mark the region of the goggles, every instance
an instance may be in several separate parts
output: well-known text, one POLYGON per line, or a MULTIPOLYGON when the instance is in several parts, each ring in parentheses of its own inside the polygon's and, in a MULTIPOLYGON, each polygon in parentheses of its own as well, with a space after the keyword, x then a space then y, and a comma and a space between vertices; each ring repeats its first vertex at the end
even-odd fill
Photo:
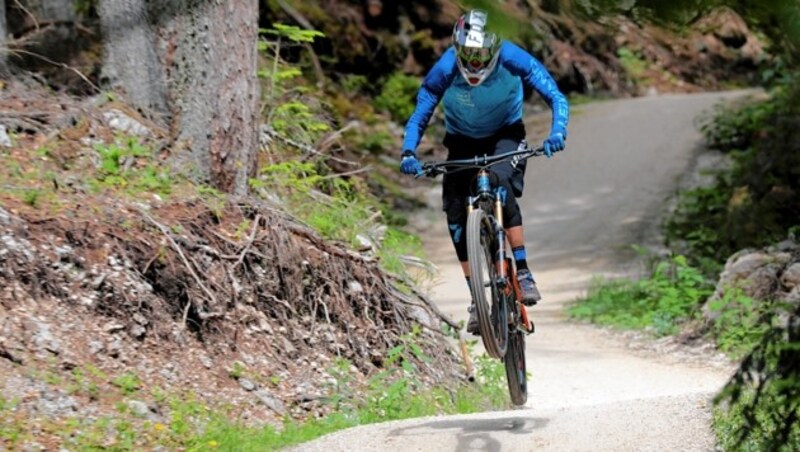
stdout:
POLYGON ((493 56, 492 48, 470 47, 463 46, 458 51, 458 56, 465 68, 476 71, 480 70, 486 66, 491 60, 493 56))

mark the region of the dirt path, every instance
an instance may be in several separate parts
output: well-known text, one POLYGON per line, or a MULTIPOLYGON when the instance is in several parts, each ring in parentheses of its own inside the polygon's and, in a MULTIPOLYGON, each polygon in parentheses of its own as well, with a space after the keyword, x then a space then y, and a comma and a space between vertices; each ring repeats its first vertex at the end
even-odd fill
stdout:
MULTIPOLYGON (((343 451, 538 451, 593 450, 711 450, 715 441, 709 427, 709 399, 726 380, 731 368, 722 362, 693 359, 655 347, 635 350, 618 336, 595 328, 566 322, 562 313, 564 305, 584 291, 593 274, 623 275, 637 271, 629 244, 655 244, 659 217, 681 174, 689 168, 700 140, 694 119, 717 102, 739 93, 660 97, 598 103, 574 109, 567 151, 552 159, 539 158, 529 164, 526 193, 522 203, 525 216, 527 248, 544 300, 534 311, 538 332, 528 340, 529 400, 526 407, 512 411, 420 419, 365 426, 337 433, 305 445, 298 450, 343 451)), ((430 255, 440 264, 442 284, 435 288, 435 298, 443 310, 457 319, 465 319, 468 293, 451 251, 442 218, 436 217, 430 255)))

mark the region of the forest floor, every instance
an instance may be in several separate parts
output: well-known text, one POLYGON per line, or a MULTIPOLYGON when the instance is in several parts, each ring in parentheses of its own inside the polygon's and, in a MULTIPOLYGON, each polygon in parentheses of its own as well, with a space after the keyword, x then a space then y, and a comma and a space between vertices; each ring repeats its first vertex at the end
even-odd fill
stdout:
POLYGON ((355 251, 349 245, 325 240, 315 231, 284 213, 276 203, 262 197, 234 198, 174 176, 167 164, 166 133, 106 95, 82 101, 50 92, 31 81, 3 85, 0 100, 0 122, 9 127, 10 146, 0 148, 0 399, 3 439, 11 448, 31 442, 49 450, 93 434, 93 446, 121 445, 127 431, 108 422, 114 415, 143 426, 152 441, 174 432, 176 412, 213 408, 246 425, 281 424, 283 419, 317 418, 331 411, 337 384, 331 369, 339 369, 354 389, 385 366, 389 350, 411 336, 430 360, 414 360, 424 385, 460 379, 458 359, 441 331, 435 310, 401 276, 387 273, 369 250, 355 251))

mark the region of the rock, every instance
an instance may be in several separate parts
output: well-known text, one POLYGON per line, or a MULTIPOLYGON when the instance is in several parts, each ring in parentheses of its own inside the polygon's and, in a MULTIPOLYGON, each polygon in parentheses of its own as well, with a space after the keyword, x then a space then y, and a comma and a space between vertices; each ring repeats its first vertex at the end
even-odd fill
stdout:
POLYGON ((737 14, 732 10, 728 8, 720 8, 710 14, 704 19, 714 36, 718 38, 728 47, 736 49, 741 48, 747 42, 750 32, 745 21, 737 14))
POLYGON ((107 349, 108 355, 114 358, 120 357, 122 349, 122 343, 119 337, 114 337, 108 344, 107 349))
POLYGON ((146 333, 146 328, 138 324, 132 326, 130 330, 131 336, 138 339, 139 338, 143 337, 146 333))
POLYGON ((93 280, 91 286, 93 290, 99 290, 102 286, 104 282, 108 275, 109 274, 105 273, 99 276, 93 280))
POLYGON ((139 417, 145 417, 150 414, 150 410, 147 404, 144 402, 136 400, 127 400, 126 404, 130 411, 135 415, 139 417))
POLYGON ((800 287, 800 262, 795 262, 786 269, 781 277, 781 284, 789 290, 791 290, 800 287))
POLYGON ((785 301, 789 303, 796 304, 800 304, 800 286, 795 286, 794 289, 785 296, 785 301))
POLYGON ((745 294, 756 300, 769 300, 778 287, 778 277, 779 267, 774 265, 768 265, 757 270, 748 276, 745 281, 740 282, 738 286, 742 289, 745 294))
POLYGON ((253 382, 246 378, 239 378, 238 382, 239 382, 240 387, 247 391, 252 391, 256 389, 256 385, 253 382))
POLYGON ((66 261, 70 260, 70 258, 73 252, 73 248, 68 245, 61 247, 55 247, 54 251, 55 251, 60 261, 66 261))
POLYGON ((61 350, 61 343, 54 337, 50 331, 50 328, 48 324, 37 321, 35 322, 36 332, 33 337, 32 341, 37 350, 45 350, 55 354, 59 354, 61 350))
POLYGON ((796 242, 792 239, 787 239, 774 245, 774 249, 779 252, 783 252, 792 253, 800 251, 800 243, 796 242))
POLYGON ((286 414, 286 410, 284 404, 278 399, 270 394, 267 390, 261 389, 254 393, 263 404, 276 413, 282 416, 286 414))
POLYGON ((92 355, 96 355, 101 352, 104 351, 105 347, 103 343, 102 342, 93 340, 88 343, 88 347, 90 352, 92 355))
POLYGON ((152 131, 139 122, 131 118, 115 108, 104 113, 103 116, 108 126, 115 130, 123 132, 130 135, 141 137, 148 137, 152 135, 152 131))
POLYGON ((0 146, 10 148, 13 144, 10 137, 7 132, 6 126, 1 124, 0 125, 0 146))
POLYGON ((209 358, 205 356, 201 356, 199 359, 203 366, 207 369, 211 369, 213 366, 213 361, 209 358))
MULTIPOLYGON (((757 302, 768 300, 784 301, 792 303, 800 303, 800 247, 790 236, 790 239, 759 250, 742 250, 729 258, 717 284, 714 295, 710 298, 709 302, 719 300, 726 296, 726 292, 734 289, 757 302)), ((720 313, 712 311, 708 302, 702 309, 707 320, 713 320, 720 313)))
POLYGON ((417 306, 409 306, 409 313, 410 317, 416 320, 422 325, 431 328, 435 328, 436 324, 435 319, 426 310, 421 307, 417 306))
POLYGON ((347 292, 351 294, 356 294, 361 293, 364 291, 363 287, 358 281, 352 280, 347 283, 349 284, 348 285, 347 292))
POLYGON ((135 313, 132 317, 135 322, 141 325, 145 326, 149 323, 148 319, 141 314, 139 313, 135 313))
POLYGON ((34 442, 27 442, 22 445, 20 450, 23 452, 34 452, 45 451, 47 450, 44 446, 37 442, 33 441, 34 442))
POLYGON ((376 246, 370 238, 363 234, 359 234, 356 236, 356 240, 358 243, 357 249, 362 252, 367 251, 375 251, 376 246))
POLYGON ((728 261, 723 272, 729 279, 741 279, 752 273, 759 268, 769 263, 771 259, 769 255, 760 251, 754 252, 742 252, 734 254, 728 261))
POLYGON ((45 389, 40 392, 40 397, 37 402, 37 409, 50 418, 55 418, 73 415, 77 410, 77 402, 72 397, 64 395, 58 392, 50 391, 45 389))
POLYGON ((0 208, 0 225, 7 226, 11 224, 12 220, 11 214, 6 211, 6 210, 1 207, 0 208))
POLYGON ((104 331, 108 333, 112 333, 123 330, 125 326, 117 322, 113 321, 107 323, 104 327, 104 331))
POLYGON ((281 336, 281 344, 283 345, 283 349, 285 353, 289 356, 294 356, 297 354, 297 350, 293 345, 285 336, 281 336))

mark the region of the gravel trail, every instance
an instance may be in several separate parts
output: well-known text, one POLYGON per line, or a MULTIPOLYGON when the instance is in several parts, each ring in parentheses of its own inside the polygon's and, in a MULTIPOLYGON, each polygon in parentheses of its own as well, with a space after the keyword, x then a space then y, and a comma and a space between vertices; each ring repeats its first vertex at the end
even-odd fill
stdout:
MULTIPOLYGON (((562 312, 565 305, 584 292, 593 275, 632 275, 638 268, 629 244, 657 244, 658 222, 681 177, 693 164, 701 138, 696 126, 698 117, 719 101, 743 95, 737 92, 666 96, 594 103, 574 108, 567 150, 551 159, 537 158, 529 163, 525 193, 522 202, 529 259, 545 300, 532 310, 538 331, 528 339, 529 396, 527 406, 510 411, 426 418, 364 426, 338 432, 296 448, 301 451, 663 451, 668 450, 705 451, 714 449, 714 438, 710 428, 710 400, 731 374, 732 368, 723 358, 705 353, 695 354, 659 343, 636 341, 587 325, 568 323, 562 312)), ((448 241, 442 213, 436 212, 430 228, 429 249, 442 274, 433 296, 443 310, 457 319, 465 319, 468 293, 448 241)), ((542 117, 530 119, 529 137, 541 136, 542 117)))

